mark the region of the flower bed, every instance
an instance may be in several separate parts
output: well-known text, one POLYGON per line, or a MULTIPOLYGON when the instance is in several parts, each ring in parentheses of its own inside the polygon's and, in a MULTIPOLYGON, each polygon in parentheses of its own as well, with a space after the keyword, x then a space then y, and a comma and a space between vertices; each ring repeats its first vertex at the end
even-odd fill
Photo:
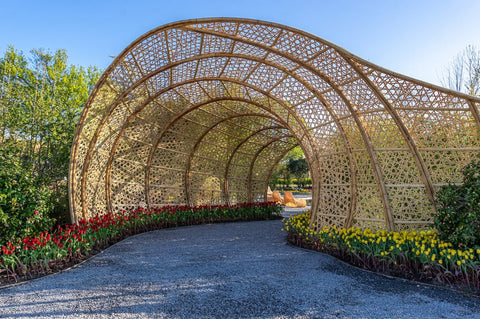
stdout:
POLYGON ((43 232, 36 237, 28 237, 7 242, 5 246, 0 247, 0 285, 21 280, 25 280, 54 272, 79 262, 114 243, 131 235, 164 228, 191 225, 219 222, 261 220, 279 218, 281 208, 273 203, 247 203, 230 206, 201 206, 197 207, 177 206, 170 206, 148 210, 140 207, 121 211, 115 214, 110 213, 88 219, 79 220, 77 224, 68 225, 43 232))
POLYGON ((294 245, 327 253, 362 268, 405 278, 427 282, 438 282, 461 288, 466 288, 478 294, 480 290, 480 247, 476 247, 464 249, 453 249, 451 243, 440 241, 436 231, 409 232, 405 231, 399 232, 379 231, 373 232, 369 229, 359 229, 354 227, 347 229, 338 229, 334 227, 324 227, 317 231, 311 228, 309 212, 305 212, 283 220, 285 226, 283 230, 288 231, 288 241, 294 245))

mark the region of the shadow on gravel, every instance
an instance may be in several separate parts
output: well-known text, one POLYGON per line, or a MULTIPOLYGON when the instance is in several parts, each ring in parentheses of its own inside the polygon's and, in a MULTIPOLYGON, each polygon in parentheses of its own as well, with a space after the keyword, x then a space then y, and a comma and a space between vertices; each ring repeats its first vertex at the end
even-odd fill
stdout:
POLYGON ((409 282, 399 279, 391 279, 357 269, 330 256, 287 245, 284 233, 280 231, 282 224, 278 221, 271 221, 206 225, 156 231, 142 234, 126 239, 71 270, 13 287, 0 290, 0 317, 12 318, 29 317, 51 318, 64 317, 78 318, 105 317, 128 318, 293 318, 480 318, 479 301, 448 290, 409 282))

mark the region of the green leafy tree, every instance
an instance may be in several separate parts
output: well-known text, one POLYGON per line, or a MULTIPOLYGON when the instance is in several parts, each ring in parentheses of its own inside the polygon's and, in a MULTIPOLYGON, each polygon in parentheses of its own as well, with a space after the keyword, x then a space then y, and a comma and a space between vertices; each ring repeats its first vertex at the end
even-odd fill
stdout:
POLYGON ((94 67, 86 68, 68 65, 66 52, 62 50, 51 53, 40 50, 31 50, 29 57, 9 46, 0 62, 0 149, 9 154, 14 154, 18 159, 23 174, 32 178, 39 187, 46 187, 51 195, 53 211, 49 213, 57 218, 67 215, 68 206, 67 185, 70 151, 76 124, 89 95, 100 74, 99 70, 94 67))
POLYGON ((278 169, 279 176, 281 176, 281 180, 283 185, 283 188, 287 188, 290 187, 291 181, 291 174, 289 170, 287 169, 286 164, 281 163, 278 169))
POLYGON ((275 169, 272 174, 269 184, 273 190, 274 189, 277 188, 277 184, 284 188, 288 188, 290 186, 293 173, 287 168, 287 164, 288 164, 290 160, 296 160, 304 158, 304 152, 299 145, 288 152, 285 156, 280 162, 275 169))
POLYGON ((0 245, 5 245, 7 241, 16 238, 24 238, 32 235, 36 235, 40 232, 50 228, 54 222, 53 218, 48 216, 52 208, 50 198, 50 192, 46 186, 37 184, 30 171, 22 167, 19 158, 13 154, 12 149, 2 149, 0 152, 0 245))
POLYGON ((290 160, 297 160, 305 157, 303 151, 299 145, 288 152, 287 155, 280 161, 286 165, 290 160))
POLYGON ((304 184, 304 179, 309 170, 309 168, 305 158, 301 158, 297 159, 290 159, 288 163, 287 164, 287 168, 292 175, 294 175, 297 180, 297 185, 301 188, 303 188, 304 184))

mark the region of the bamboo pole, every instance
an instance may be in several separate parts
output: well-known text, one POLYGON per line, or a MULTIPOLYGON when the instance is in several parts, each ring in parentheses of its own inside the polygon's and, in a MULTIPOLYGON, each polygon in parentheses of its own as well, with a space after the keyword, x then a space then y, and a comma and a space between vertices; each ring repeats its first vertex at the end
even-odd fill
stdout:
MULTIPOLYGON (((195 151, 171 150, 188 159, 184 177, 185 196, 190 196, 189 176, 193 159, 205 162, 226 163, 223 173, 201 172, 197 173, 223 177, 223 198, 229 203, 228 177, 235 181, 236 176, 228 176, 233 156, 238 156, 247 140, 254 141, 248 148, 256 157, 247 167, 247 186, 237 190, 253 201, 253 171, 260 159, 276 161, 277 155, 259 150, 276 138, 288 138, 287 130, 302 148, 311 169, 315 197, 312 202, 312 220, 322 215, 342 227, 337 217, 345 218, 342 226, 351 226, 356 213, 366 209, 357 205, 357 187, 367 187, 362 164, 355 164, 355 152, 366 152, 383 207, 385 228, 394 229, 393 213, 388 192, 407 194, 423 186, 431 202, 435 188, 442 184, 437 177, 450 172, 442 167, 463 151, 469 156, 479 150, 474 139, 480 130, 479 99, 401 75, 370 63, 329 42, 303 31, 273 23, 239 18, 206 18, 171 23, 148 32, 126 48, 107 69, 96 85, 83 111, 75 133, 69 175, 69 196, 72 221, 90 215, 90 209, 98 209, 103 205, 109 210, 113 208, 112 183, 118 181, 124 194, 119 194, 123 205, 134 203, 139 198, 137 179, 121 181, 140 169, 138 165, 145 165, 143 190, 147 205, 151 205, 150 190, 150 174, 157 149, 162 149, 160 142, 177 122, 185 120, 199 128, 202 136, 181 132, 168 138, 190 141, 194 150, 201 144, 214 147, 218 144, 207 135, 211 129, 236 141, 220 159, 194 155, 195 151), (365 85, 352 88, 366 101, 372 93, 384 106, 366 111, 361 115, 384 112, 392 118, 407 147, 382 145, 376 149, 344 86, 351 87, 360 80, 365 85), (417 145, 412 136, 414 129, 416 135, 423 128, 406 126, 399 114, 424 112, 421 118, 439 125, 435 114, 453 114, 453 119, 445 129, 447 133, 457 127, 466 127, 473 120, 455 114, 469 111, 475 122, 477 130, 462 132, 466 138, 459 137, 457 133, 447 136, 459 140, 458 145, 437 140, 433 144, 417 145), (411 153, 422 184, 391 180, 387 182, 377 156, 378 151, 411 153), (321 187, 349 185, 349 206, 333 216, 321 207, 321 187), (263 125, 253 118, 250 125, 240 121, 248 112, 273 117, 272 123, 280 123, 279 135, 267 134, 270 124, 263 125), (112 169, 121 155, 117 152, 122 142, 130 144, 131 152, 142 151, 133 161, 123 161, 113 176, 112 169), (139 117, 144 109, 157 107, 170 117, 163 123, 139 117), (236 132, 220 131, 210 123, 224 121, 225 113, 234 127, 248 133, 248 139, 236 132), (386 94, 370 79, 380 73, 395 89, 386 94), (343 159, 346 154, 345 169, 337 172, 328 162, 335 156, 343 159), (344 124, 351 117, 357 130, 348 136, 344 124), (175 109, 176 98, 187 100, 187 109, 175 109), (140 131, 133 137, 125 135, 134 122, 140 131), (227 101, 236 101, 246 106, 236 110, 229 107, 227 101), (171 92, 177 92, 166 105, 161 101, 171 92), (156 135, 151 142, 146 140, 150 127, 156 135), (106 198, 99 196, 90 197, 102 188, 106 198), (337 135, 343 149, 333 144, 337 135), (334 181, 321 183, 327 176, 333 176, 334 181), (132 172, 121 173, 126 167, 134 167, 132 172), (207 84, 218 89, 210 94, 207 84), (414 103, 417 99, 425 107, 417 107, 414 103), (437 168, 434 174, 430 177, 431 166, 437 168), (228 22, 229 29, 221 27, 228 22), (209 104, 209 109, 201 106, 209 104)), ((397 220, 399 226, 410 228, 429 221, 397 220)), ((407 206, 408 196, 394 198, 407 206)), ((269 179, 274 167, 269 166, 264 177, 269 179)), ((394 155, 386 158, 386 165, 393 165, 394 155)), ((375 218, 359 217, 356 219, 375 222, 375 218)), ((436 139, 435 135, 426 131, 427 138, 436 139)))

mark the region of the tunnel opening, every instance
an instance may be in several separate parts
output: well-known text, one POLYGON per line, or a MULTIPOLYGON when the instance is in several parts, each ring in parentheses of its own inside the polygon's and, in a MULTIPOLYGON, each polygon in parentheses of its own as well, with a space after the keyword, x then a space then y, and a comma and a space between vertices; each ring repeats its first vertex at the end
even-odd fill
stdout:
POLYGON ((312 181, 312 221, 317 225, 355 226, 394 230, 431 228, 435 191, 448 180, 457 181, 459 169, 479 153, 480 99, 444 89, 391 72, 364 60, 325 40, 297 29, 268 22, 234 18, 214 18, 174 22, 155 29, 138 38, 119 55, 101 77, 90 97, 81 116, 73 142, 69 178, 71 221, 131 206, 156 207, 166 205, 230 204, 265 200, 267 187, 274 169, 287 152, 298 146, 302 149, 309 167, 312 181))

